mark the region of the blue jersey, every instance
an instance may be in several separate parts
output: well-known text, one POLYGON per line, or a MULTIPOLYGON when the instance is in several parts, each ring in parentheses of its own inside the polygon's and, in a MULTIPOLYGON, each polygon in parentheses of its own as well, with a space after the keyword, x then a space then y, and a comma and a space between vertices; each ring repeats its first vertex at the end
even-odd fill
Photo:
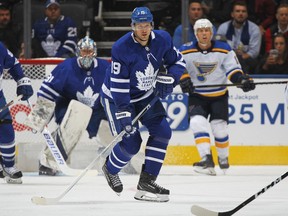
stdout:
POLYGON ((127 33, 117 41, 115 43, 112 48, 112 59, 111 70, 106 73, 106 77, 102 88, 103 94, 102 92, 103 97, 113 99, 114 102, 118 111, 127 110, 130 103, 137 102, 149 97, 153 92, 153 85, 162 65, 167 71, 167 73, 172 75, 175 80, 174 86, 178 84, 179 80, 185 69, 185 63, 180 52, 173 46, 172 39, 167 32, 160 30, 155 30, 151 32, 149 43, 147 46, 143 46, 134 39, 133 33, 127 33))
POLYGON ((19 62, 7 48, 0 42, 0 97, 4 96, 3 95, 2 87, 1 82, 2 84, 3 74, 4 70, 7 70, 16 82, 17 81, 25 76, 24 75, 24 74, 19 62))
POLYGON ((67 59, 63 62, 58 65, 52 72, 43 82, 37 94, 39 96, 41 96, 52 101, 61 101, 63 98, 69 101, 73 99, 85 104, 93 109, 97 109, 101 106, 100 102, 99 93, 105 77, 105 73, 107 68, 110 63, 108 61, 101 59, 94 59, 92 66, 91 65, 92 70, 86 70, 80 67, 77 57, 67 59))
POLYGON ((75 22, 71 18, 61 15, 58 21, 54 24, 50 24, 47 17, 34 23, 32 31, 32 38, 36 39, 40 42, 43 49, 49 57, 61 57, 66 54, 74 54, 75 52, 77 40, 77 30, 75 22))

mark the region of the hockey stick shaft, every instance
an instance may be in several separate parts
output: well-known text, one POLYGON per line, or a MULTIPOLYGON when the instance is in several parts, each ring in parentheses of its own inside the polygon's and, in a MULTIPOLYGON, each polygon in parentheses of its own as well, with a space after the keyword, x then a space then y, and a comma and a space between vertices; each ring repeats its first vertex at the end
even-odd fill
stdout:
POLYGON ((255 194, 250 197, 243 202, 239 205, 233 209, 229 211, 223 212, 217 212, 206 209, 197 205, 192 206, 191 211, 194 215, 199 216, 230 216, 232 215, 254 200, 259 196, 264 193, 269 189, 276 185, 277 184, 281 181, 288 176, 288 172, 286 172, 275 180, 265 187, 263 188, 255 194))
MULTIPOLYGON (((64 191, 58 196, 54 198, 36 197, 38 196, 32 197, 31 201, 36 204, 43 205, 48 205, 55 204, 63 198, 79 181, 96 163, 101 156, 102 155, 111 147, 118 143, 122 138, 125 134, 126 132, 123 130, 116 136, 112 142, 108 144, 96 158, 90 163, 74 181, 67 187, 65 191, 64 191)), ((154 97, 149 104, 147 104, 139 114, 133 119, 132 123, 133 125, 150 109, 155 103, 158 99, 158 97, 154 97)))
MULTIPOLYGON (((239 87, 243 85, 240 83, 228 83, 226 84, 221 84, 207 85, 203 85, 195 86, 195 88, 201 88, 216 87, 230 87, 234 86, 239 87)), ((275 81, 271 82, 254 82, 255 85, 262 85, 277 84, 287 84, 288 82, 288 81, 275 81)))
POLYGON ((15 103, 15 102, 20 100, 23 96, 24 95, 20 95, 18 96, 9 102, 0 109, 0 113, 7 109, 7 108, 15 103))

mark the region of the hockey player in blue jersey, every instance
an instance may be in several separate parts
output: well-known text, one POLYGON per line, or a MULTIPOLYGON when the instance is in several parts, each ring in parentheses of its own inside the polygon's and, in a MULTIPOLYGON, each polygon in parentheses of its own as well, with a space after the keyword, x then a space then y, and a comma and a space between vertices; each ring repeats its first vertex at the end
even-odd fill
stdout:
MULTIPOLYGON (((159 93, 159 97, 164 98, 171 93, 178 82, 185 69, 185 63, 180 53, 173 46, 171 37, 167 32, 160 30, 153 30, 153 17, 150 11, 147 7, 138 7, 133 10, 131 19, 132 32, 125 35, 115 42, 112 48, 112 61, 111 70, 106 75, 101 94, 101 99, 105 109, 113 134, 117 134, 124 129, 126 134, 121 141, 113 148, 102 169, 108 183, 111 188, 118 194, 122 193, 123 187, 118 174, 121 170, 139 150, 142 142, 142 139, 138 130, 138 123, 132 126, 132 119, 156 96, 153 86, 155 84, 156 91, 159 93), (157 78, 160 76, 174 79, 173 84, 163 83, 157 78), (159 71, 162 64, 168 73, 160 75, 159 71)), ((145 147, 145 160, 137 187, 137 192, 134 197, 135 199, 148 201, 165 202, 169 200, 169 191, 155 183, 157 176, 158 176, 165 158, 167 146, 171 137, 171 129, 166 119, 166 113, 159 99, 140 119, 141 123, 148 129, 150 135, 145 147)))
POLYGON ((221 169, 225 172, 229 167, 228 159, 229 155, 228 115, 228 90, 226 86, 220 87, 194 88, 193 84, 199 86, 203 85, 226 84, 228 79, 234 83, 239 83, 239 87, 245 92, 255 89, 255 85, 252 79, 247 75, 243 73, 241 66, 234 52, 226 42, 212 40, 213 35, 212 24, 208 19, 198 19, 194 26, 194 30, 197 40, 181 46, 180 50, 186 62, 186 68, 189 73, 184 73, 180 81, 181 91, 189 93, 189 105, 190 127, 194 135, 196 145, 202 161, 193 164, 196 172, 212 175, 216 175, 214 168, 215 166, 211 152, 211 145, 208 125, 206 120, 209 120, 214 138, 218 156, 218 162, 221 169))
POLYGON ((75 52, 77 40, 77 28, 75 23, 72 19, 61 14, 61 10, 59 2, 56 0, 47 0, 45 4, 45 13, 46 17, 42 19, 37 21, 33 24, 32 33, 32 57, 61 57, 65 58, 75 56, 75 52))
MULTIPOLYGON (((100 101, 99 93, 105 77, 106 70, 110 64, 107 60, 96 58, 97 52, 96 43, 87 36, 78 42, 77 49, 77 57, 69 58, 59 64, 43 82, 37 94, 37 101, 31 112, 26 120, 25 124, 36 130, 41 132, 50 121, 53 114, 58 125, 57 129, 54 134, 56 143, 62 154, 65 161, 78 142, 83 131, 87 130, 90 138, 95 137, 98 131, 101 120, 106 120, 106 115, 100 101), (87 107, 92 109, 92 114, 89 114, 87 107)), ((41 152, 40 160, 39 175, 55 175, 59 168, 47 146, 42 154, 41 152)), ((111 137, 113 138, 110 132, 108 131, 111 137)))
MULTIPOLYGON (((5 178, 7 183, 11 183, 22 184, 22 172, 16 168, 15 163, 15 133, 12 124, 12 118, 9 109, 4 109, 0 114, 0 174, 0 178, 5 178)), ((33 91, 30 79, 25 77, 21 67, 18 61, 8 49, 0 42, 0 107, 2 108, 6 103, 6 101, 1 84, 3 81, 3 73, 6 69, 13 78, 17 83, 17 95, 23 95, 21 100, 26 100, 33 95, 33 91)))

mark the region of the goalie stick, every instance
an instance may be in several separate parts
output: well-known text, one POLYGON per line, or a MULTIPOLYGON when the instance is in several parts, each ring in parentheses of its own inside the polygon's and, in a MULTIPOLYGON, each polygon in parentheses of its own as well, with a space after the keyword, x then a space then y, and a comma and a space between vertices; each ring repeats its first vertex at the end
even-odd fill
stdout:
MULTIPOLYGON (((45 126, 42 132, 41 132, 50 151, 57 164, 58 167, 64 175, 71 176, 76 176, 80 174, 83 170, 79 169, 74 169, 69 167, 66 162, 62 155, 62 154, 57 145, 53 137, 47 127, 48 126, 45 126)), ((95 170, 91 170, 90 169, 89 174, 93 175, 97 175, 99 171, 95 170)), ((32 110, 32 107, 29 100, 27 100, 28 105, 32 110)), ((31 128, 32 129, 32 133, 37 133, 37 131, 35 131, 31 128)))
MULTIPOLYGON (((87 172, 94 166, 99 158, 110 148, 119 142, 125 134, 125 129, 118 134, 112 142, 108 144, 105 148, 82 172, 61 194, 56 197, 52 198, 49 198, 41 196, 35 196, 31 198, 32 203, 40 205, 51 205, 56 204, 72 189, 87 172)), ((149 104, 147 104, 139 114, 133 119, 132 124, 133 125, 151 108, 158 99, 158 97, 154 97, 149 104)))
MULTIPOLYGON (((225 84, 219 84, 207 85, 193 86, 196 88, 201 88, 216 87, 229 87, 233 86, 240 87, 243 85, 240 83, 229 83, 225 84)), ((254 82, 255 85, 262 85, 277 84, 287 84, 288 82, 288 81, 274 81, 270 82, 254 82)))
POLYGON ((288 172, 286 172, 275 180, 265 187, 263 188, 255 194, 250 197, 239 205, 233 209, 229 211, 223 212, 217 212, 209 210, 205 208, 201 207, 197 205, 193 205, 191 208, 191 211, 194 215, 199 216, 230 216, 232 215, 241 209, 259 196, 264 193, 270 188, 271 188, 282 180, 288 176, 288 172))
MULTIPOLYGON (((51 152, 59 168, 63 174, 70 176, 76 176, 80 174, 83 170, 79 169, 74 169, 69 167, 66 162, 62 155, 49 130, 48 130, 46 126, 42 132, 43 138, 44 136, 45 141, 51 152)), ((95 170, 89 170, 89 173, 92 175, 97 175, 99 171, 95 170)))

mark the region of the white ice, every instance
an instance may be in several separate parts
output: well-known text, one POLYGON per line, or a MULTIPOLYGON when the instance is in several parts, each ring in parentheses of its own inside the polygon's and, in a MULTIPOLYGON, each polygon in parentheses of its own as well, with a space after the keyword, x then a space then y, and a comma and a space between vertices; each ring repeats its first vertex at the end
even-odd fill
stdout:
MULTIPOLYGON (((103 175, 93 176, 84 176, 72 190, 63 197, 57 205, 43 206, 35 205, 30 201, 32 196, 56 197, 62 193, 76 177, 59 176, 57 177, 46 177, 40 176, 36 173, 24 173, 23 181, 23 185, 8 185, 2 180, 0 183, 0 215, 3 216, 188 216, 193 214, 190 211, 192 205, 196 204, 214 211, 227 211, 234 208, 288 171, 288 166, 231 166, 230 170, 224 176, 217 167, 217 176, 205 176, 194 173, 191 166, 164 166, 157 180, 158 184, 171 190, 170 201, 166 203, 154 203, 137 201, 133 198, 135 193, 138 180, 138 175, 129 175, 121 174, 120 177, 124 186, 124 190, 119 198, 109 187, 103 175)), ((234 215, 243 216, 288 216, 288 178, 283 180, 234 214, 234 215)))

